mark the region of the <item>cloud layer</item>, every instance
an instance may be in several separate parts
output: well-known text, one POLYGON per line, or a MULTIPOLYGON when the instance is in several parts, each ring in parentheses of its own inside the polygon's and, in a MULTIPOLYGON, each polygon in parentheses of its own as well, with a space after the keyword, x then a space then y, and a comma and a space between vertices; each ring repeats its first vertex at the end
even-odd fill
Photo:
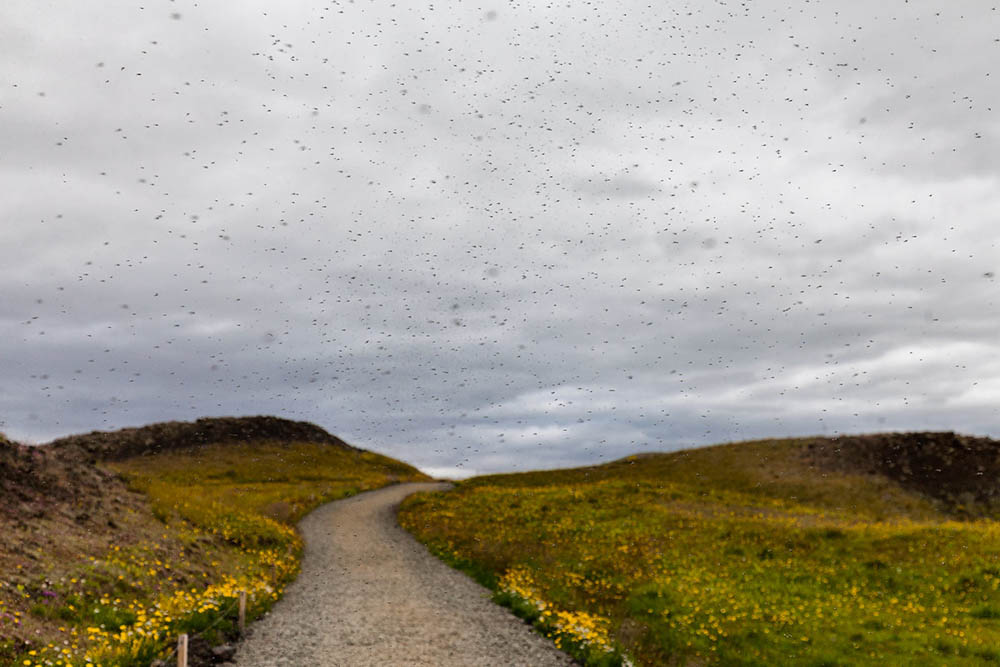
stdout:
POLYGON ((437 470, 492 471, 579 464, 644 451, 755 437, 901 429, 945 429, 1000 436, 996 280, 1000 191, 992 158, 998 147, 995 12, 976 2, 911 2, 890 12, 864 3, 667 4, 505 5, 364 2, 199 4, 80 1, 64 8, 10 0, 0 10, 1 243, 9 250, 0 268, 1 429, 36 442, 71 432, 209 415, 268 413, 313 421, 351 441, 437 470))

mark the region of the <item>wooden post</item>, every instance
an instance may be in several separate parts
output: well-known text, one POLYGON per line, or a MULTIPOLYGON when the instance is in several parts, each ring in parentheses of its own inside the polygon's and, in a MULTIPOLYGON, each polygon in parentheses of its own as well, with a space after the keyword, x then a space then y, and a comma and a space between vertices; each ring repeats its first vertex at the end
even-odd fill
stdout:
POLYGON ((246 605, 247 598, 246 591, 239 591, 238 631, 242 635, 245 629, 246 605))
POLYGON ((188 634, 181 634, 178 639, 178 645, 177 649, 178 661, 177 663, 178 667, 188 667, 188 634))

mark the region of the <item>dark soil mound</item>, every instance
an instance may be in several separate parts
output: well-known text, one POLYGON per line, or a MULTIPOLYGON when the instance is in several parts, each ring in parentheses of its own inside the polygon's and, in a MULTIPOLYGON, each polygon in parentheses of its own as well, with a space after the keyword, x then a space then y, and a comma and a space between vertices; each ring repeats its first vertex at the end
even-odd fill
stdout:
POLYGON ((90 506, 99 501, 103 489, 114 476, 109 473, 89 467, 79 467, 43 448, 20 445, 0 436, 0 520, 6 519, 21 522, 27 519, 36 518, 54 504, 71 505, 80 510, 73 515, 85 520, 90 506))
MULTIPOLYGON (((27 584, 29 575, 38 575, 39 563, 76 558, 84 545, 114 540, 127 544, 128 538, 118 524, 123 515, 137 516, 142 512, 149 513, 142 498, 129 490, 118 476, 108 471, 61 456, 45 447, 19 445, 0 437, 0 573, 9 585, 27 584)), ((0 623, 0 664, 3 664, 2 648, 4 629, 0 623)))
POLYGON ((66 455, 79 454, 91 460, 118 460, 141 455, 218 443, 258 441, 313 442, 359 451, 313 423, 294 421, 266 416, 243 417, 202 418, 192 422, 164 422, 137 428, 129 428, 107 432, 99 431, 57 439, 48 445, 66 455))
POLYGON ((1000 510, 1000 441, 988 438, 959 435, 952 432, 915 432, 844 436, 816 441, 808 447, 806 455, 812 464, 831 471, 881 475, 893 480, 905 488, 941 501, 950 509, 975 514, 1000 510))
POLYGON ((22 506, 41 496, 42 489, 51 488, 53 494, 60 494, 60 486, 56 483, 57 478, 46 456, 40 452, 34 452, 28 447, 18 444, 0 436, 0 512, 4 516, 14 516, 19 514, 22 506))

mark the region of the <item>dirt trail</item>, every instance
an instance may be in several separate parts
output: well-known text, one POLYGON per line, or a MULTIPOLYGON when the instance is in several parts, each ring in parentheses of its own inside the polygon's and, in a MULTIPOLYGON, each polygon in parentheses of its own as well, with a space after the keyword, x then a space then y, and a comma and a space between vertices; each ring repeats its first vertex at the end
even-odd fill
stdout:
POLYGON ((573 661, 512 614, 491 602, 488 590, 439 561, 396 524, 395 511, 402 499, 416 491, 444 487, 439 484, 404 484, 381 489, 322 506, 304 519, 299 526, 306 543, 302 572, 268 616, 254 624, 234 659, 239 667, 292 667, 428 665, 439 666, 523 666, 572 665, 573 661))

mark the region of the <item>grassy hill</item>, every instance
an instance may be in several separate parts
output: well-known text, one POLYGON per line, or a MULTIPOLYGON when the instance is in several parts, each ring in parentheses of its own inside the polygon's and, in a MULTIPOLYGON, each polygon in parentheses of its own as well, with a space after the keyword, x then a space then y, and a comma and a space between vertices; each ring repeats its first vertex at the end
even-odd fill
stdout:
POLYGON ((945 433, 915 433, 745 442, 665 454, 634 456, 601 466, 482 477, 461 482, 454 491, 411 497, 400 512, 401 523, 440 556, 496 590, 498 600, 538 625, 587 664, 621 664, 623 653, 642 665, 705 665, 991 664, 1000 661, 1000 525, 994 521, 1000 473, 1000 442, 945 433))
POLYGON ((428 479, 408 464, 348 445, 315 425, 265 416, 176 422, 68 437, 40 447, 26 447, 0 437, 0 665, 147 665, 169 647, 181 631, 195 634, 192 665, 205 664, 211 648, 235 636, 235 604, 240 590, 248 592, 250 619, 261 614, 276 600, 297 571, 302 546, 293 526, 302 515, 321 503, 396 482, 428 479))

